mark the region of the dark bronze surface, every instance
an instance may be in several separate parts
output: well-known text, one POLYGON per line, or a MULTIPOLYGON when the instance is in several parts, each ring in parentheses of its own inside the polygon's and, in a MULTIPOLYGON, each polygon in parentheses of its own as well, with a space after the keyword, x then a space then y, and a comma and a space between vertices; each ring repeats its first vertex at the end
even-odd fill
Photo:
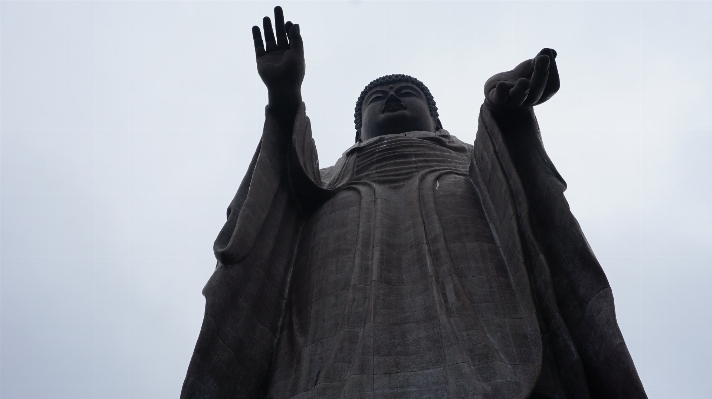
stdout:
POLYGON ((564 197, 565 184, 544 151, 533 107, 551 98, 560 87, 555 52, 550 49, 487 81, 474 145, 464 143, 442 129, 427 89, 407 78, 378 80, 360 98, 356 124, 361 138, 334 166, 321 170, 300 90, 305 68, 299 25, 285 24, 280 7, 275 9, 275 31, 267 17, 264 23, 265 43, 258 27, 253 28, 259 73, 268 88, 269 100, 261 142, 228 212, 228 219, 214 245, 218 267, 203 291, 207 301, 204 321, 182 391, 181 398, 431 397, 484 398, 645 398, 645 393, 617 324, 610 287, 564 197))

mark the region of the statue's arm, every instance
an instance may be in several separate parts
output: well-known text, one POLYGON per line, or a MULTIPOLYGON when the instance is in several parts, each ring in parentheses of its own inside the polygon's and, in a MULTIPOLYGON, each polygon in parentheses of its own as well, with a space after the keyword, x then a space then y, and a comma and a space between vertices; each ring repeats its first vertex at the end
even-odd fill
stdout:
MULTIPOLYGON (((533 107, 549 99, 560 87, 553 49, 547 55, 544 49, 535 59, 526 61, 513 70, 496 75, 489 79, 485 86, 486 99, 481 111, 480 122, 486 135, 501 135, 504 148, 497 150, 507 154, 498 156, 500 162, 510 162, 516 171, 516 177, 507 177, 521 183, 525 198, 529 224, 536 243, 544 255, 555 298, 555 302, 583 364, 592 397, 619 398, 643 398, 645 393, 634 365, 617 324, 611 290, 605 275, 590 247, 563 194, 566 184, 557 171, 545 151, 533 107)), ((540 303, 544 303, 547 295, 540 295, 540 303)))
POLYGON ((549 99, 561 88, 556 60, 557 53, 554 49, 545 48, 540 51, 535 58, 524 61, 511 70, 497 74, 488 79, 484 86, 485 98, 483 108, 487 110, 487 118, 491 118, 492 122, 496 123, 512 159, 518 170, 525 172, 539 166, 545 165, 547 170, 564 184, 544 150, 538 125, 533 108, 549 99))
POLYGON ((275 30, 268 16, 263 19, 265 41, 263 43, 261 29, 255 25, 252 29, 258 73, 267 87, 269 102, 266 109, 265 122, 260 142, 243 182, 228 209, 227 220, 214 244, 214 251, 219 262, 224 265, 230 265, 238 263, 247 255, 254 244, 275 200, 283 197, 282 193, 288 193, 289 183, 285 177, 289 170, 288 159, 295 122, 300 114, 304 114, 301 98, 301 85, 304 75, 304 61, 301 38, 298 25, 293 25, 290 21, 285 24, 281 7, 275 7, 275 30))
POLYGON ((289 21, 285 23, 282 9, 278 6, 274 8, 275 18, 274 31, 269 17, 263 18, 264 41, 259 27, 255 26, 252 29, 258 72, 268 91, 267 122, 274 121, 278 129, 265 129, 262 140, 273 141, 286 152, 287 161, 285 165, 291 189, 300 208, 308 208, 319 202, 323 196, 320 192, 321 186, 316 148, 312 139, 309 119, 306 114, 301 94, 301 86, 305 73, 305 64, 303 44, 299 26, 289 21))
POLYGON ((252 31, 254 43, 258 73, 268 90, 268 105, 267 110, 278 123, 283 134, 288 135, 292 132, 296 115, 302 103, 301 86, 305 73, 305 63, 302 39, 300 33, 299 25, 289 21, 285 23, 282 9, 278 6, 274 8, 275 18, 275 26, 273 31, 271 20, 268 16, 263 18, 264 42, 259 26, 253 26, 252 31))

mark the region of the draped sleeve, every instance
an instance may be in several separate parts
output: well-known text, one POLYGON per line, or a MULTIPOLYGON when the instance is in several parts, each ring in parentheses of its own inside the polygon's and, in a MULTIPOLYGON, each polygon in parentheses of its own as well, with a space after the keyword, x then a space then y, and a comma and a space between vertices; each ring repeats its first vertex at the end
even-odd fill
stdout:
MULTIPOLYGON (((289 287, 294 250, 301 226, 301 217, 292 192, 299 189, 289 177, 288 164, 292 134, 283 131, 268 110, 262 136, 247 172, 229 207, 227 220, 215 241, 214 250, 217 261, 217 268, 202 291, 206 299, 204 320, 181 392, 181 398, 253 397, 264 397, 289 287)), ((298 112, 297 120, 306 118, 303 103, 298 112)))
POLYGON ((518 226, 518 234, 524 253, 543 337, 544 363, 537 388, 532 397, 563 398, 645 398, 646 395, 617 323, 612 292, 606 276, 587 241, 564 196, 566 185, 544 150, 538 126, 532 109, 517 111, 498 111, 485 104, 481 109, 478 132, 474 148, 474 163, 487 195, 494 195, 498 192, 507 192, 512 201, 491 201, 499 214, 510 214, 518 226))
POLYGON ((284 132, 268 109, 261 138, 247 171, 227 211, 227 220, 216 238, 213 249, 217 260, 217 268, 202 291, 206 299, 204 320, 182 389, 181 398, 246 397, 264 397, 268 383, 289 290, 295 251, 306 215, 329 198, 333 188, 348 178, 345 166, 353 162, 344 158, 331 168, 320 170, 316 148, 312 138, 310 122, 303 102, 297 111, 292 132, 284 132))

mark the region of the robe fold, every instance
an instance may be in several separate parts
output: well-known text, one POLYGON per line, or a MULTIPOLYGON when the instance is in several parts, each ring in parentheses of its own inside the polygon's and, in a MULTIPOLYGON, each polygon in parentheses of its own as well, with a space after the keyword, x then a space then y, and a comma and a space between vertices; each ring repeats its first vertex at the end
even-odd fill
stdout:
POLYGON ((282 131, 269 111, 261 139, 247 173, 228 209, 228 218, 214 245, 218 267, 203 290, 206 300, 205 316, 180 398, 328 398, 335 397, 580 398, 645 398, 645 393, 616 321, 611 289, 563 195, 566 185, 544 151, 533 110, 501 112, 484 104, 481 109, 475 146, 463 143, 445 130, 380 136, 350 147, 334 166, 321 170, 304 105, 298 110, 292 133, 282 131))

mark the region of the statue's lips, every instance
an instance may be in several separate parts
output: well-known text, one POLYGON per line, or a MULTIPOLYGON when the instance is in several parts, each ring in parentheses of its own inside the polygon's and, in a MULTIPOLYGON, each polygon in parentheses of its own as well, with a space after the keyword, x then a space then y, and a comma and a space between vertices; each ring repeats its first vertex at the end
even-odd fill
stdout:
POLYGON ((386 104, 382 110, 382 113, 395 112, 402 110, 405 110, 406 108, 404 104, 399 102, 392 102, 394 103, 390 103, 386 104))

